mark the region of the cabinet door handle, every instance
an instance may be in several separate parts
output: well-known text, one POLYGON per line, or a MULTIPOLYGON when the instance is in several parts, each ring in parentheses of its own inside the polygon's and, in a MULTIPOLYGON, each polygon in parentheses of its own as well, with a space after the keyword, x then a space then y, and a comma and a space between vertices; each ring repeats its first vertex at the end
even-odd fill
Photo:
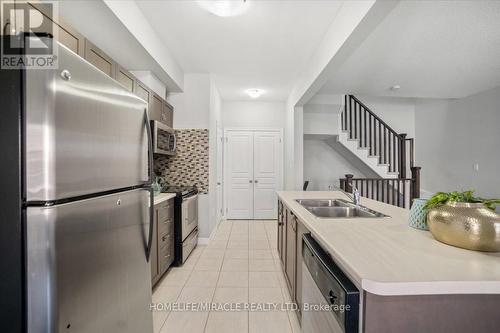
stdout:
POLYGON ((254 180, 254 183, 258 183, 258 180, 254 180))
POLYGON ((252 180, 249 180, 249 183, 252 183, 252 180))

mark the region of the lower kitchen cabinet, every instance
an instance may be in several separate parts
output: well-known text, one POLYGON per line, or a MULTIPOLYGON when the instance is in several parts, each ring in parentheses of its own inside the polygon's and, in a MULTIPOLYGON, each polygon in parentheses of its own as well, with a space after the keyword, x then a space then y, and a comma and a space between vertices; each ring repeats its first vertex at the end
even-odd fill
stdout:
POLYGON ((174 258, 174 199, 170 199, 155 205, 154 216, 153 237, 151 259, 150 258, 152 283, 153 287, 157 283, 173 262, 174 258))
POLYGON ((279 200, 278 205, 277 248, 279 256, 285 276, 288 288, 292 301, 298 305, 298 319, 301 320, 302 292, 302 236, 310 232, 289 208, 279 200))

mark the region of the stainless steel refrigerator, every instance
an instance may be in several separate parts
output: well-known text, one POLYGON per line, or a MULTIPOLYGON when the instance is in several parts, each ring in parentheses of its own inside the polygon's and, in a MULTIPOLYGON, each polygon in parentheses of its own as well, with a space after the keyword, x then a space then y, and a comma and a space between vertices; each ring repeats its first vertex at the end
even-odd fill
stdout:
POLYGON ((2 145, 4 154, 1 195, 7 199, 2 203, 0 244, 3 258, 0 267, 2 280, 0 293, 5 295, 0 308, 3 318, 0 324, 1 332, 76 332, 95 333, 152 332, 151 289, 149 254, 151 248, 153 207, 151 185, 152 161, 151 135, 145 102, 64 46, 59 45, 59 68, 52 70, 2 70, 2 145))

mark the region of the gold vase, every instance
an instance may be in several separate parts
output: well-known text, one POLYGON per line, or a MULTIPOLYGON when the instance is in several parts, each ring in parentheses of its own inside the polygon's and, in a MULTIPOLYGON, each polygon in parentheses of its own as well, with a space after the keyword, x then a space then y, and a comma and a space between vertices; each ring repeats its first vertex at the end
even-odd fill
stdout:
POLYGON ((430 231, 437 240, 450 245, 471 250, 495 252, 500 251, 500 215, 489 209, 481 203, 471 203, 451 202, 437 208, 428 211, 427 222, 430 231))

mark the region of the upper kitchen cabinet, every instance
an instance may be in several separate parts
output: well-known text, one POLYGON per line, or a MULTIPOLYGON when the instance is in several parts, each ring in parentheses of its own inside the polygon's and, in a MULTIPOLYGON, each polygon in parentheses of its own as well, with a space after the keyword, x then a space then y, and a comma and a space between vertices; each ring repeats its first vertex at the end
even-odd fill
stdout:
POLYGON ((165 119, 164 121, 166 125, 173 128, 173 108, 168 102, 164 101, 163 103, 162 114, 162 120, 163 118, 165 119))
POLYGON ((51 32, 59 42, 77 54, 83 57, 84 56, 85 40, 84 36, 75 30, 60 17, 54 19, 50 11, 50 7, 46 4, 38 2, 29 2, 29 5, 34 9, 40 12, 44 18, 40 26, 35 30, 40 31, 51 32), (56 28, 56 32, 52 30, 56 28))
POLYGON ((120 65, 116 65, 115 79, 123 86, 128 90, 131 92, 135 92, 135 81, 136 81, 134 77, 131 73, 121 66, 120 65))
POLYGON ((110 57, 97 47, 88 40, 85 40, 85 51, 84 58, 96 67, 102 71, 109 76, 115 78, 116 64, 111 57, 110 57))
POLYGON ((151 99, 149 107, 150 112, 149 115, 150 119, 159 121, 165 124, 170 127, 173 127, 173 107, 159 96, 155 93, 152 93, 151 99))
POLYGON ((134 83, 135 84, 135 88, 134 88, 136 95, 148 103, 148 104, 152 102, 152 94, 148 87, 138 80, 136 79, 134 83))

